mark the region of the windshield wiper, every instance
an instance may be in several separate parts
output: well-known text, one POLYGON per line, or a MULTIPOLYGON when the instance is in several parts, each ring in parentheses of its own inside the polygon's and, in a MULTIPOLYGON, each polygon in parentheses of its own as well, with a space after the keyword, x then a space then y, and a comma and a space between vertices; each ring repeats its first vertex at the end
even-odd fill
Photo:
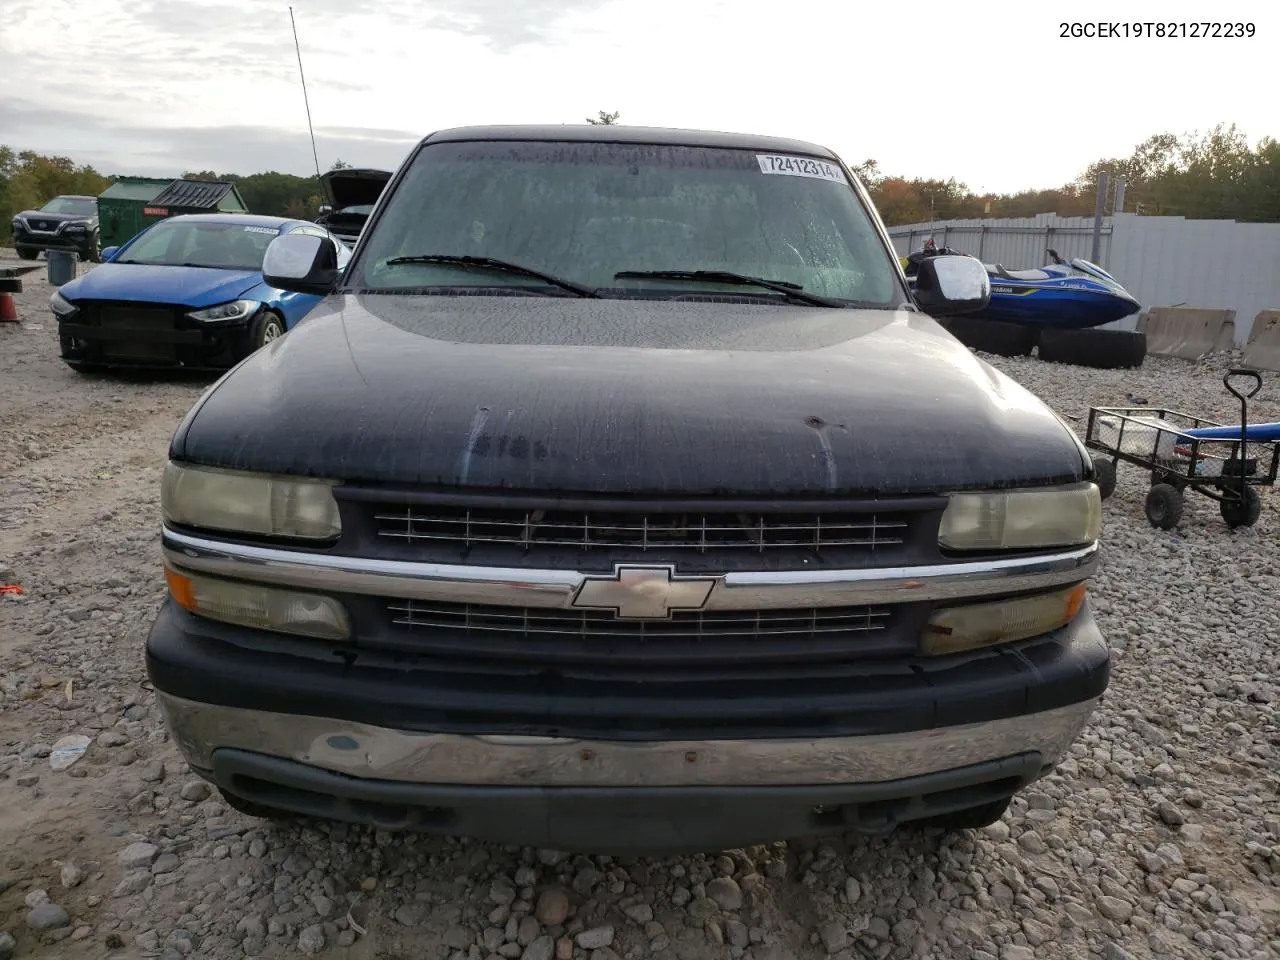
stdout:
POLYGON ((656 270, 652 271, 622 271, 614 274, 614 279, 654 279, 687 280, 760 287, 771 290, 793 299, 823 307, 844 307, 841 301, 805 292, 802 286, 788 281, 770 280, 726 271, 710 270, 680 271, 672 270, 656 270))
POLYGON ((582 297, 600 298, 601 294, 596 289, 528 267, 507 261, 486 257, 435 254, 393 257, 385 262, 388 266, 402 264, 447 264, 519 275, 538 279, 582 297))

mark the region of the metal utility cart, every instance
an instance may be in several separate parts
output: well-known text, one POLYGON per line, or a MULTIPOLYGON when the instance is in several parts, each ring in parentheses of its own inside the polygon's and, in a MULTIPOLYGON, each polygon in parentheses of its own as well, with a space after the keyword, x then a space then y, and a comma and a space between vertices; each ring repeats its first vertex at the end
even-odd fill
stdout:
POLYGON ((1151 486, 1145 502, 1145 513, 1151 525, 1164 530, 1174 529, 1182 517, 1184 491, 1190 489, 1218 502, 1223 521, 1232 529, 1255 525, 1261 513, 1261 500, 1256 487, 1275 485, 1280 459, 1280 444, 1273 440, 1259 441, 1248 431, 1248 401, 1260 391, 1263 379, 1256 370, 1232 369, 1222 379, 1227 390, 1241 402, 1241 424, 1229 426, 1172 410, 1150 407, 1101 407, 1089 409, 1085 445, 1098 453, 1093 459, 1100 491, 1104 499, 1114 493, 1118 463, 1123 461, 1151 472, 1151 486), (1188 435, 1188 431, 1226 427, 1228 439, 1206 439, 1188 435), (1244 392, 1232 383, 1241 379, 1252 380, 1252 388, 1244 392))

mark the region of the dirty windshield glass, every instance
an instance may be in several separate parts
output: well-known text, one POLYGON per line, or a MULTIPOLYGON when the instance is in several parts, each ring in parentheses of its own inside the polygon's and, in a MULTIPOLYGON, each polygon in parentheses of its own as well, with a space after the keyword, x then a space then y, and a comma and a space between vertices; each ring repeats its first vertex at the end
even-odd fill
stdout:
POLYGON ((261 269, 266 248, 278 234, 276 227, 202 221, 162 221, 140 236, 120 253, 115 262, 160 265, 198 266, 257 271, 261 269))
POLYGON ((41 210, 45 212, 90 218, 97 215, 97 199, 89 198, 55 197, 44 205, 41 210))
POLYGON ((371 291, 453 287, 544 286, 530 277, 423 262, 388 263, 400 258, 446 255, 496 258, 602 290, 660 296, 710 294, 778 300, 778 294, 756 287, 659 278, 614 278, 622 271, 726 271, 801 286, 805 292, 868 306, 893 306, 901 300, 890 256, 840 168, 824 160, 760 151, 682 146, 596 143, 498 142, 432 144, 419 153, 367 240, 349 285, 371 291))

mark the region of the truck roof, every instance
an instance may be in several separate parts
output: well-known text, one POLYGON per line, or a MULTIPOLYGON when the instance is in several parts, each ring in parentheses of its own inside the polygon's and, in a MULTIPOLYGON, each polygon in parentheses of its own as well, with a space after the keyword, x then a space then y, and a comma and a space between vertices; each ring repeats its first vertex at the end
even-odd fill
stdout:
POLYGON ((772 152, 801 153, 833 160, 839 159, 831 149, 809 142, 787 138, 748 134, 685 129, 604 124, 544 124, 540 125, 498 125, 457 127, 434 132, 423 139, 420 144, 447 142, 532 140, 536 141, 632 143, 719 148, 731 148, 772 152))

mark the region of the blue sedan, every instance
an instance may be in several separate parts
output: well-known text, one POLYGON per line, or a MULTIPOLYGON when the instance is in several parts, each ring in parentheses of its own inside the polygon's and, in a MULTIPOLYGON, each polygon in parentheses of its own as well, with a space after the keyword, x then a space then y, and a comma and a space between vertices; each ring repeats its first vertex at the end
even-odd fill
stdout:
POLYGON ((177 367, 207 370, 224 370, 297 325, 322 298, 316 295, 285 292, 265 284, 261 270, 267 246, 278 236, 295 233, 324 236, 337 246, 339 266, 345 266, 351 250, 324 229, 309 221, 243 214, 200 214, 170 217, 151 226, 121 246, 103 249, 103 264, 61 287, 51 298, 51 308, 57 319, 62 360, 77 371, 114 367, 177 367))

